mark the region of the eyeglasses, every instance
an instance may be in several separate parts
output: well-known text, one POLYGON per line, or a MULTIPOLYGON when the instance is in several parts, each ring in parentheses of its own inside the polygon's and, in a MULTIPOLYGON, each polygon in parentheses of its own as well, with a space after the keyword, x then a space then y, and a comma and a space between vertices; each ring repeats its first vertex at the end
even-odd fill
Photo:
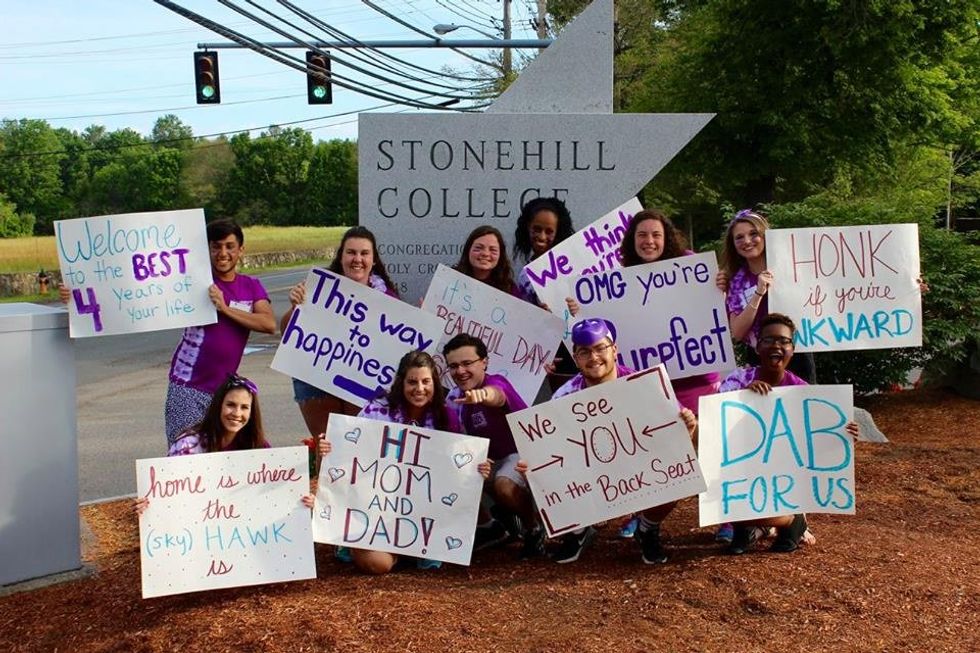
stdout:
POLYGON ((254 395, 258 395, 258 388, 254 382, 244 377, 234 374, 230 374, 228 377, 228 381, 229 389, 234 388, 244 388, 254 395))
POLYGON ((449 363, 448 367, 450 371, 455 371, 461 368, 468 368, 481 361, 485 359, 482 358, 466 361, 462 361, 455 363, 449 363))
POLYGON ((791 338, 771 336, 765 336, 759 339, 760 344, 770 346, 777 344, 783 346, 791 346, 794 344, 791 338))
POLYGON ((607 350, 614 346, 612 343, 606 343, 589 348, 585 347, 576 348, 573 352, 573 357, 581 359, 588 360, 594 355, 601 357, 604 355, 607 350))

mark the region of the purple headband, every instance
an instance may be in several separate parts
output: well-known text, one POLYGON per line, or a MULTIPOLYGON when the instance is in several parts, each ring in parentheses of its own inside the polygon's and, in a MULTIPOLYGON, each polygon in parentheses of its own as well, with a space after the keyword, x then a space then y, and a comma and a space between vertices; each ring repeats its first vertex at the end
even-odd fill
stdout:
POLYGON ((735 214, 729 223, 729 227, 735 223, 740 220, 745 219, 752 217, 757 219, 766 220, 757 213, 751 209, 742 209, 735 214))
POLYGON ((607 320, 596 318, 582 319, 574 325, 571 333, 572 341, 574 346, 591 346, 605 338, 609 338, 611 342, 615 343, 616 336, 614 325, 607 320))
POLYGON ((244 377, 234 374, 230 374, 228 379, 229 389, 236 388, 243 388, 247 390, 252 394, 256 396, 258 395, 258 389, 255 383, 244 377))

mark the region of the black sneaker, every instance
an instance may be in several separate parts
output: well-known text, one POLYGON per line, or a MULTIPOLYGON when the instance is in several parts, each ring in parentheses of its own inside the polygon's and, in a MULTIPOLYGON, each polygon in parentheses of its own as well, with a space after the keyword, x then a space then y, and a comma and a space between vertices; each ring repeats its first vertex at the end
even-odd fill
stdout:
POLYGON ((478 526, 475 533, 473 551, 475 552, 501 544, 507 541, 510 536, 506 528, 499 521, 493 520, 489 525, 483 526, 478 526))
POLYGON ((520 538, 524 530, 520 518, 514 513, 499 504, 494 504, 490 509, 490 515, 508 531, 510 541, 514 541, 520 538))
POLYGON ((799 546, 799 541, 807 529, 806 517, 802 514, 796 514, 791 524, 786 527, 781 527, 777 529, 777 535, 773 543, 770 548, 771 552, 786 553, 795 551, 799 546))
POLYGON ((643 562, 648 565, 657 564, 663 564, 667 562, 669 557, 662 545, 660 538, 660 530, 659 525, 652 526, 644 530, 642 522, 636 534, 641 547, 643 562))
POLYGON ((527 559, 544 556, 545 552, 544 544, 545 534, 543 528, 539 526, 525 532, 523 544, 519 559, 527 559))
POLYGON ((735 555, 740 555, 746 553, 752 545, 753 541, 752 536, 754 527, 737 523, 733 526, 733 533, 732 540, 727 549, 728 553, 735 555))
POLYGON ((563 564, 575 562, 579 557, 584 549, 593 541, 597 533, 593 527, 589 526, 580 533, 571 532, 561 537, 558 549, 554 553, 552 557, 555 562, 559 564, 563 564))

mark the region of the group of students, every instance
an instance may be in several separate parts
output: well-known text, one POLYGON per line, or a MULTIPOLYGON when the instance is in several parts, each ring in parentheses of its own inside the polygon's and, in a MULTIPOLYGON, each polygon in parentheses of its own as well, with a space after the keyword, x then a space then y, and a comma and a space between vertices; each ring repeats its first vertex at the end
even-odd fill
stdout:
MULTIPOLYGON (((331 448, 324 435, 330 413, 353 415, 488 438, 488 461, 480 465, 487 499, 480 507, 474 550, 518 537, 523 540, 521 558, 545 555, 545 537, 526 478, 527 466, 521 459, 505 416, 528 407, 504 376, 490 372, 486 343, 472 335, 460 333, 441 350, 455 387, 446 393, 435 362, 427 352, 411 351, 402 358, 390 389, 361 408, 294 378, 294 397, 311 436, 319 439, 318 455, 329 455, 331 448)), ((185 329, 171 363, 165 413, 168 456, 269 447, 263 430, 256 385, 236 373, 250 332, 275 333, 276 323, 268 295, 259 280, 236 272, 245 237, 236 223, 221 220, 207 225, 213 279, 208 294, 218 314, 217 323, 185 329)), ((766 218, 755 211, 738 212, 727 227, 717 284, 725 293, 732 336, 748 345, 753 363, 722 380, 716 372, 673 381, 682 419, 696 445, 698 398, 706 394, 746 388, 764 394, 774 387, 815 382, 812 357, 793 356, 794 323, 788 317, 767 312, 768 293, 777 281, 767 268, 765 246, 766 218), (789 370, 801 360, 799 374, 789 370)), ((634 373, 619 363, 615 332, 604 319, 584 319, 572 325, 570 353, 562 347, 549 371, 553 399, 634 373)), ((502 233, 493 226, 479 226, 468 236, 455 270, 543 308, 523 270, 515 277, 502 233)), ((628 267, 692 254, 683 235, 662 211, 642 210, 633 217, 621 241, 621 262, 628 267)), ((530 262, 575 233, 565 204, 556 198, 536 198, 523 207, 515 232, 516 261, 530 262)), ((398 299, 398 293, 381 260, 373 233, 358 225, 346 231, 327 269, 398 299)), ((732 554, 745 553, 760 536, 776 534, 770 550, 789 553, 808 535, 805 517, 801 514, 721 526, 718 535, 732 554)), ((660 537, 660 525, 678 503, 673 501, 634 515, 624 534, 631 535, 634 527, 644 563, 659 564, 669 559, 660 537)), ((594 526, 562 535, 550 556, 558 563, 574 562, 596 535, 594 526)), ((399 562, 393 553, 356 549, 338 554, 368 573, 386 573, 399 562)), ((305 298, 306 288, 302 281, 289 291, 291 306, 278 324, 281 330, 305 298)), ((438 561, 417 560, 419 568, 439 567, 438 561)), ((568 311, 574 316, 580 307, 568 297, 568 311)), ((314 497, 305 495, 302 502, 313 508, 314 497)), ((136 505, 140 513, 148 506, 144 499, 136 505)), ((847 430, 856 437, 858 427, 852 423, 847 430)), ((69 289, 62 287, 62 299, 67 301, 69 289)))

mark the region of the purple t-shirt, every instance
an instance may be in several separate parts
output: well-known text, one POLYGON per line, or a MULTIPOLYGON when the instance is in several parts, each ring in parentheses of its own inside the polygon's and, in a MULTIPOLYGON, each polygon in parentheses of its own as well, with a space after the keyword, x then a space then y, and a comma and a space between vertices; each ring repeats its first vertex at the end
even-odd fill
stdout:
MULTIPOLYGON (((751 367, 739 368, 732 372, 721 384, 718 392, 726 392, 740 390, 747 388, 750 384, 758 378, 759 371, 759 367, 751 367)), ((783 378, 778 387, 808 385, 806 381, 800 378, 788 370, 785 369, 783 378)))
POLYGON ((506 378, 500 375, 487 374, 482 387, 492 386, 503 392, 506 400, 505 406, 493 407, 480 404, 455 404, 454 400, 463 394, 458 387, 453 389, 447 397, 447 405, 454 406, 458 412, 458 418, 464 432, 469 435, 487 438, 489 442, 488 458, 496 461, 518 452, 513 436, 506 418, 507 414, 525 409, 527 405, 506 378))
MULTIPOLYGON (((436 424, 434 412, 430 409, 426 411, 424 418, 421 423, 415 424, 409 420, 402 410, 391 408, 385 395, 374 399, 364 406, 358 414, 359 417, 381 421, 385 421, 408 425, 412 424, 431 429, 440 429, 436 424)), ((446 426, 442 430, 455 433, 461 433, 462 431, 457 414, 454 410, 445 407, 446 419, 446 426)))
MULTIPOLYGON (((563 385, 552 395, 552 399, 557 399, 582 390, 587 387, 585 379, 581 373, 578 373, 563 385)), ((617 364, 617 379, 625 377, 633 374, 635 371, 623 365, 617 364)))
MULTIPOLYGON (((726 301, 726 308, 729 316, 739 314, 744 311, 754 296, 758 283, 758 276, 750 271, 747 267, 743 265, 734 275, 730 281, 726 301)), ((762 319, 768 314, 768 293, 762 297, 751 328, 743 341, 754 349, 757 341, 762 319)))
MULTIPOLYGON (((212 395, 229 375, 237 371, 251 330, 220 313, 217 322, 209 325, 185 328, 183 334, 172 359, 169 377, 171 382, 190 387, 212 395)), ((270 299, 259 279, 238 273, 232 281, 215 280, 214 282, 223 293, 225 303, 230 307, 252 313, 255 302, 270 299)))
MULTIPOLYGON (((190 431, 180 436, 169 449, 167 456, 170 457, 203 453, 207 453, 200 433, 195 431, 190 431)), ((247 450, 238 441, 237 435, 229 445, 220 451, 230 451, 247 450)), ((270 442, 266 441, 262 448, 271 448, 270 442)))

